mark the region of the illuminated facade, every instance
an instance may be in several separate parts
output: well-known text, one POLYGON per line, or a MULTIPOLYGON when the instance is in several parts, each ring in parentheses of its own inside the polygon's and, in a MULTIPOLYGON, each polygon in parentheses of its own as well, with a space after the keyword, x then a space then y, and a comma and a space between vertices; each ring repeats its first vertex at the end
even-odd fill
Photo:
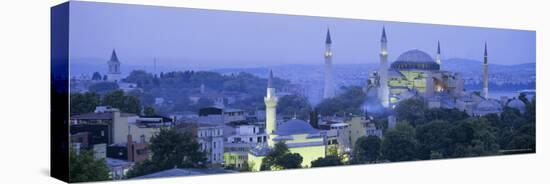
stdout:
POLYGON ((324 138, 319 130, 315 129, 307 122, 298 119, 294 119, 284 122, 279 127, 276 123, 276 112, 277 98, 275 94, 275 89, 272 85, 273 76, 272 72, 270 72, 266 97, 264 99, 266 106, 266 132, 268 136, 267 144, 261 144, 248 152, 248 166, 251 171, 259 171, 261 166, 262 160, 269 152, 277 142, 284 142, 292 153, 297 153, 301 155, 303 159, 302 163, 302 167, 307 167, 311 166, 311 161, 315 160, 321 157, 325 157, 326 148, 324 138))
POLYGON ((383 106, 392 108, 401 100, 409 98, 413 96, 420 95, 428 99, 434 98, 441 95, 455 99, 463 95, 464 87, 464 81, 459 73, 440 70, 441 63, 440 46, 438 41, 436 60, 433 59, 429 54, 417 49, 410 50, 403 53, 391 64, 390 68, 387 68, 387 41, 385 29, 383 29, 382 37, 381 41, 382 47, 380 55, 381 61, 379 70, 371 75, 371 80, 374 81, 378 88, 378 97, 383 106))

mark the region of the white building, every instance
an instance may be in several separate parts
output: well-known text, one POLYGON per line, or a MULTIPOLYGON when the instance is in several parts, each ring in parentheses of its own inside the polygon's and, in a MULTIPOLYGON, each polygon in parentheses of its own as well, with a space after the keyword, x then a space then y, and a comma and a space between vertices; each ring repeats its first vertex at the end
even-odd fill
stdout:
POLYGON ((205 152, 207 157, 207 161, 212 164, 222 164, 223 162, 224 147, 223 126, 219 125, 207 124, 198 124, 197 133, 198 141, 201 147, 201 151, 205 152))

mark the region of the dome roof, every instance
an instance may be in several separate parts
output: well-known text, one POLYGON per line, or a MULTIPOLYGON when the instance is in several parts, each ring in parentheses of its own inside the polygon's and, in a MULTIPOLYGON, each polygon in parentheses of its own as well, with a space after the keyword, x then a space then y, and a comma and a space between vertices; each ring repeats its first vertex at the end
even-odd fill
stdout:
POLYGON ((522 103, 524 102, 520 100, 516 98, 517 99, 514 99, 508 102, 507 105, 508 107, 515 108, 521 111, 522 113, 525 109, 525 103, 522 103))
POLYGON ((274 133, 275 134, 280 136, 284 136, 298 134, 314 134, 319 132, 319 131, 313 128, 310 124, 305 121, 297 119, 293 119, 288 121, 281 124, 274 133))
POLYGON ((405 69, 409 69, 430 70, 439 70, 440 68, 439 64, 436 63, 432 57, 428 54, 422 51, 417 49, 413 49, 405 52, 398 57, 396 61, 392 63, 391 68, 400 70, 405 69))
POLYGON ((485 100, 481 102, 476 106, 476 110, 483 111, 499 111, 500 109, 500 105, 497 103, 493 101, 489 100, 485 100))

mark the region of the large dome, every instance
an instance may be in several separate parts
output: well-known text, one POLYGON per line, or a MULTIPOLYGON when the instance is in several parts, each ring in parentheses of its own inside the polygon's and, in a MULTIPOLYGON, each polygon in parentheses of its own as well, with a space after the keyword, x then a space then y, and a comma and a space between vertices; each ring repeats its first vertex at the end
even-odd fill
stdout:
POLYGON ((277 127, 277 130, 273 133, 280 136, 284 136, 298 134, 314 134, 319 132, 319 131, 313 128, 310 124, 305 121, 297 119, 293 119, 291 120, 286 122, 277 127))
POLYGON ((422 51, 417 49, 413 49, 406 52, 405 52, 399 56, 395 62, 391 64, 391 68, 393 69, 402 70, 407 69, 428 70, 439 70, 440 68, 439 64, 436 63, 432 57, 428 54, 422 51))

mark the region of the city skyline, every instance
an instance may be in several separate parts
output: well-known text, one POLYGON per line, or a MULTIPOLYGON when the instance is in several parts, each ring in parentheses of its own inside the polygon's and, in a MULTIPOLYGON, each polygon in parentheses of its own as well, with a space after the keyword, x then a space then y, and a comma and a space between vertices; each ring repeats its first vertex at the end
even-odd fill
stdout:
POLYGON ((158 60, 158 66, 173 66, 225 68, 232 67, 254 67, 293 64, 322 65, 326 30, 330 27, 333 41, 334 64, 375 64, 378 60, 379 39, 381 28, 385 25, 388 36, 389 61, 393 62, 401 53, 413 49, 421 49, 434 57, 437 47, 437 41, 441 42, 442 59, 461 58, 483 61, 483 43, 487 41, 490 57, 490 64, 498 64, 509 65, 535 62, 535 32, 514 30, 390 22, 302 16, 295 16, 208 10, 171 8, 165 7, 145 7, 117 4, 101 4, 85 2, 76 2, 71 7, 78 11, 73 11, 71 22, 71 60, 87 58, 91 61, 106 60, 109 53, 115 48, 124 65, 152 65, 154 58, 158 60))

